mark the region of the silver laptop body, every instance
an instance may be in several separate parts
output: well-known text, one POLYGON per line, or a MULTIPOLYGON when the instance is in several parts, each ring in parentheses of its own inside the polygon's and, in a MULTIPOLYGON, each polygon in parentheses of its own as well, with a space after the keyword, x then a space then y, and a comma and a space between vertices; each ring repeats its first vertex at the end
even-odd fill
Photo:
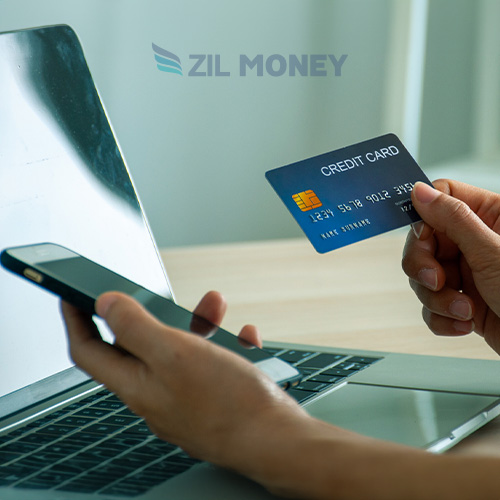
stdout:
MULTIPOLYGON (((0 34, 0 248, 49 241, 66 246, 166 297, 174 299, 161 260, 123 159, 74 32, 68 26, 54 26, 0 34)), ((261 487, 231 473, 192 459, 174 446, 156 439, 141 420, 128 411, 118 400, 72 365, 67 353, 67 345, 56 298, 0 270, 1 333, 0 340, 0 498, 7 500, 100 498, 177 499, 240 499, 273 498, 261 487)), ((306 378, 291 394, 316 417, 365 434, 441 453, 500 413, 500 362, 356 351, 274 343, 267 346, 274 354, 300 367, 306 378)))

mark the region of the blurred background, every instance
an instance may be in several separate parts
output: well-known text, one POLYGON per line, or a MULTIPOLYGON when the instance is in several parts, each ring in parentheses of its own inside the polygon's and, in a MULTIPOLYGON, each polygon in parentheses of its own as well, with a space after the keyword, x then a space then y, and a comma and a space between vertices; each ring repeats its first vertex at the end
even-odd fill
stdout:
MULTIPOLYGON (((267 170, 390 132, 397 134, 430 178, 451 177, 500 192, 500 57, 500 3, 496 0, 33 0, 0 0, 0 31, 62 23, 72 25, 81 40, 91 72, 102 97, 159 246, 164 247, 294 237, 303 234, 263 176, 267 170), (320 54, 347 55, 338 76, 329 62, 325 63, 326 76, 274 76, 248 69, 246 76, 240 76, 239 59, 242 54, 252 59, 261 53, 264 61, 275 53, 283 56, 320 54), (206 76, 189 76, 194 54, 219 56, 220 70, 229 76, 206 76), (158 71, 151 43, 176 54, 181 61, 183 75, 158 71)), ((206 59, 198 71, 207 73, 206 59)))

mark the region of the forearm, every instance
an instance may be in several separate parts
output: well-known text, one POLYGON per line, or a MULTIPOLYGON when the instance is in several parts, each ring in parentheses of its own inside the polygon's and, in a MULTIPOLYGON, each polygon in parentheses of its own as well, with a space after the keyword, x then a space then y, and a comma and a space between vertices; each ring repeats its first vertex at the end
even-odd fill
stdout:
POLYGON ((248 460, 239 467, 240 471, 261 483, 273 493, 292 498, 325 499, 366 499, 376 500, 405 499, 477 499, 497 497, 500 491, 500 460, 495 458, 436 455, 420 450, 367 438, 334 427, 308 417, 301 422, 286 422, 269 437, 261 442, 254 442, 261 450, 253 461, 248 460), (298 424, 302 426, 301 430, 292 428, 298 424))

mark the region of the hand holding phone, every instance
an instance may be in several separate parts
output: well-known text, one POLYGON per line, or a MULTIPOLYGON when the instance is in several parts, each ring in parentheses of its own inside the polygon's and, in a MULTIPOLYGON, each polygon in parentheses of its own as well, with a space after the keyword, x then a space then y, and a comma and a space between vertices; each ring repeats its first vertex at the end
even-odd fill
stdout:
POLYGON ((100 265, 64 247, 50 243, 9 248, 2 251, 0 258, 1 263, 5 268, 54 293, 73 305, 91 314, 95 314, 95 301, 103 293, 109 291, 119 291, 130 295, 161 321, 168 325, 200 335, 247 358, 276 382, 284 387, 297 384, 300 379, 300 374, 296 368, 235 336, 200 316, 195 315, 171 301, 154 293, 100 265))
POLYGON ((96 305, 101 316, 116 335, 116 341, 132 355, 122 353, 98 340, 95 326, 86 314, 66 303, 62 304, 73 356, 78 366, 108 387, 135 413, 143 417, 151 430, 160 438, 183 449, 189 455, 216 465, 243 472, 249 463, 264 463, 277 447, 293 453, 289 437, 306 428, 311 419, 305 411, 270 379, 249 363, 240 361, 237 356, 204 340, 159 323, 128 296, 111 292, 99 298, 96 305))

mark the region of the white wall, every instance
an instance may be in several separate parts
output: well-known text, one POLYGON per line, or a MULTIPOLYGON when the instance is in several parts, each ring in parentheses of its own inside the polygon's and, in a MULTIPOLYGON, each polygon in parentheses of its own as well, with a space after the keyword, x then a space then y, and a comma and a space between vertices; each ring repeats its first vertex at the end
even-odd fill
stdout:
POLYGON ((266 170, 382 133, 382 107, 391 1, 254 0, 250 1, 218 0, 176 0, 172 1, 92 0, 0 0, 0 29, 5 30, 43 24, 66 23, 72 25, 81 38, 87 58, 121 144, 156 237, 161 246, 291 236, 301 233, 263 177, 266 170), (279 54, 348 54, 340 77, 238 76, 239 54, 259 55, 279 54), (221 54, 222 69, 234 73, 228 78, 188 78, 189 55, 194 53, 221 54), (184 76, 162 73, 156 69, 151 46, 153 42, 177 54, 184 64, 184 76))
MULTIPOLYGON (((384 133, 403 134, 408 71, 406 60, 411 20, 411 0, 49 0, 0 0, 0 31, 47 24, 69 23, 80 36, 89 64, 118 137, 159 245, 168 246, 294 236, 302 234, 265 180, 264 171, 384 133), (260 54, 348 54, 340 76, 314 77, 238 76, 238 56, 260 54), (220 54, 223 71, 231 70, 231 77, 187 77, 190 53, 220 54), (153 57, 152 42, 180 56, 185 76, 158 72, 153 57)), ((457 66, 440 64, 434 48, 455 42, 447 35, 463 36, 469 59, 474 48, 467 44, 479 33, 480 14, 472 15, 477 5, 489 0, 429 0, 428 46, 422 111, 423 139, 412 152, 420 154, 426 165, 452 158, 453 136, 467 146, 463 139, 473 133, 466 119, 474 111, 463 96, 477 87, 471 79, 457 84, 457 66), (434 100, 444 85, 458 86, 458 112, 446 116, 454 122, 444 141, 431 139, 444 130, 435 116, 434 100), (459 31, 471 14, 469 33, 459 31), (430 22, 434 15, 439 22, 430 22)))
POLYGON ((421 138, 419 148, 421 165, 431 178, 449 177, 500 192, 500 61, 498 57, 500 43, 500 33, 498 26, 500 15, 500 2, 496 0, 430 0, 429 5, 422 114, 420 126, 421 138))

